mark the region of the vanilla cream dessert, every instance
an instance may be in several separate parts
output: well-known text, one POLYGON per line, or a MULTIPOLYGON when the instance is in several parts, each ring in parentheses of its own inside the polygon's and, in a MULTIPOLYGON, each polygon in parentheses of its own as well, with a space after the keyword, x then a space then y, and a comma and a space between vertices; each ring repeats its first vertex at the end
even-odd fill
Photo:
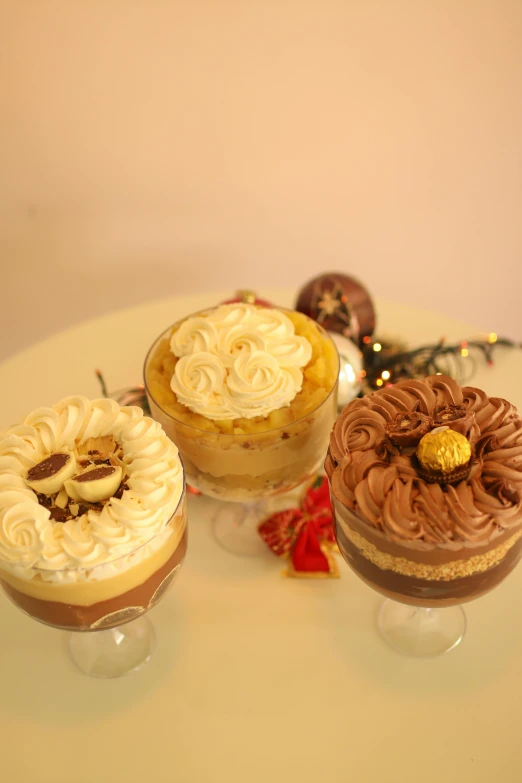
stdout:
POLYGON ((0 432, 0 583, 12 601, 33 617, 51 625, 76 630, 89 630, 112 627, 134 618, 154 604, 171 583, 186 551, 186 524, 183 468, 176 448, 159 425, 136 407, 122 407, 108 399, 90 401, 83 397, 70 397, 49 408, 37 408, 19 425, 0 432))
POLYGON ((337 382, 339 363, 334 343, 322 328, 302 314, 234 302, 189 317, 169 328, 152 346, 145 364, 145 383, 152 414, 176 443, 184 460, 188 481, 206 494, 230 500, 246 501, 287 490, 298 484, 319 468, 326 453, 329 429, 335 419, 337 382))
POLYGON ((342 553, 355 572, 373 588, 395 600, 419 606, 443 606, 470 601, 493 588, 512 571, 522 555, 522 421, 513 404, 472 387, 461 387, 449 376, 437 375, 422 380, 405 380, 348 404, 333 427, 326 464, 335 515, 336 537, 342 553))

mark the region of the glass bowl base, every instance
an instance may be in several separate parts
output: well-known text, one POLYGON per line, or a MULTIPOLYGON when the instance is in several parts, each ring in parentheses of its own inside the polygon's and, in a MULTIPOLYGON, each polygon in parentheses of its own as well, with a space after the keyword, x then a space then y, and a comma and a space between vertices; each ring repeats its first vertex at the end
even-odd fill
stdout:
POLYGON ((79 670, 89 676, 106 679, 119 677, 137 671, 149 661, 155 649, 155 634, 153 625, 147 617, 143 616, 116 628, 93 632, 75 632, 70 634, 68 646, 71 659, 79 670))
POLYGON ((398 652, 411 657, 426 658, 438 656, 450 651, 460 644, 464 636, 466 628, 466 616, 462 607, 456 606, 439 609, 414 607, 386 599, 381 606, 378 616, 378 625, 381 635, 388 645, 398 652))
POLYGON ((267 515, 266 504, 262 501, 258 503, 221 502, 213 519, 213 536, 221 548, 230 553, 242 557, 260 557, 266 554, 267 549, 258 532, 257 527, 267 515))

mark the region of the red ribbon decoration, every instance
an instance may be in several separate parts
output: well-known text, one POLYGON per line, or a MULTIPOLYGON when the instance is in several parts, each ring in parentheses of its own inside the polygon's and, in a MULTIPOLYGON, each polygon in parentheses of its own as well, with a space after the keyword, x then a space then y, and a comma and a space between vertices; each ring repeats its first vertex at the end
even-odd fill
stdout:
POLYGON ((339 577, 336 561, 331 554, 336 548, 328 483, 326 477, 318 477, 305 493, 299 508, 286 509, 273 515, 259 525, 258 529, 261 536, 267 545, 277 556, 290 559, 290 565, 287 572, 287 576, 302 577, 318 576, 331 577, 339 577))

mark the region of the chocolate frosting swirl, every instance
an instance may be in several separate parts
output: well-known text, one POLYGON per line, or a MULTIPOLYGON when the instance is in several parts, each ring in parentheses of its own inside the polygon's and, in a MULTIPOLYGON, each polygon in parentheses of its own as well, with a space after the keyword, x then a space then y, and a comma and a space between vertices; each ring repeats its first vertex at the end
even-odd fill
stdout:
POLYGON ((431 415, 435 408, 437 398, 430 386, 418 380, 413 380, 409 381, 402 381, 390 390, 394 397, 399 394, 408 395, 410 403, 406 410, 417 410, 427 415, 431 415))
POLYGON ((487 406, 489 402, 489 399, 485 392, 479 389, 472 387, 462 387, 463 400, 463 404, 466 409, 475 413, 477 413, 487 406))
POLYGON ((522 524, 522 421, 513 405, 501 398, 493 397, 474 387, 461 387, 449 376, 437 375, 421 380, 405 380, 350 403, 342 412, 333 428, 326 467, 334 496, 361 519, 394 541, 421 541, 435 545, 452 544, 456 542, 483 542, 506 529, 522 524), (416 469, 415 446, 426 430, 437 426, 447 426, 468 437, 473 449, 472 467, 468 478, 452 487, 424 481, 416 469))
POLYGON ((358 408, 349 412, 338 421, 339 425, 334 428, 335 439, 333 447, 334 455, 346 453, 361 450, 365 451, 373 448, 385 438, 385 421, 381 415, 369 409, 358 408))
MULTIPOLYGON (((436 410, 450 405, 460 405, 463 401, 463 395, 461 387, 455 380, 448 376, 440 375, 426 377, 425 383, 432 389, 436 396, 436 410)), ((421 380, 416 383, 422 383, 421 380)))

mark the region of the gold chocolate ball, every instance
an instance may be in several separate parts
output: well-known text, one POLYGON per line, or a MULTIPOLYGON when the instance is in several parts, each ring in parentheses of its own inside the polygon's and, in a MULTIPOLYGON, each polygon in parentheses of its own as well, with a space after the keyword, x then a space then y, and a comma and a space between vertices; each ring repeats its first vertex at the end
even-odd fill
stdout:
POLYGON ((422 437, 417 448, 417 457, 421 466, 425 471, 439 474, 448 475, 457 469, 468 464, 471 457, 471 447, 467 437, 447 427, 438 427, 422 437))

